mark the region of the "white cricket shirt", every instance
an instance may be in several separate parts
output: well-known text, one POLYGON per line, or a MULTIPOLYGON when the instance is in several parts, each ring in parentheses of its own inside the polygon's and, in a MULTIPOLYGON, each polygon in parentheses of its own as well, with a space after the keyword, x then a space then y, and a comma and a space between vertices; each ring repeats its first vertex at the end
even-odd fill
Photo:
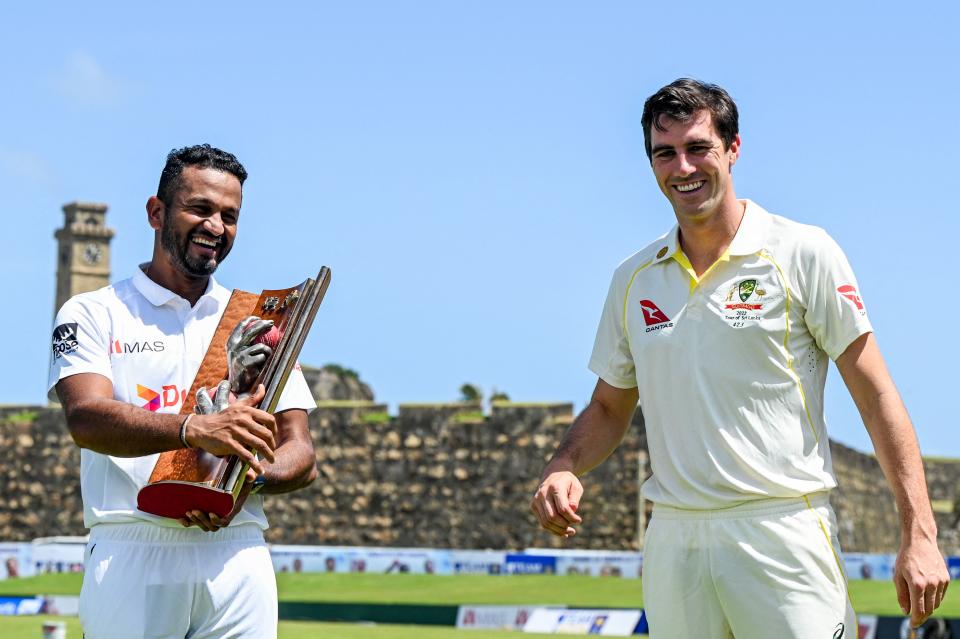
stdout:
MULTIPOLYGON (((112 381, 115 399, 160 413, 178 413, 214 334, 231 293, 211 277, 207 290, 193 307, 184 299, 149 279, 142 270, 144 265, 130 278, 95 291, 75 296, 66 302, 57 315, 52 340, 52 355, 48 386, 50 393, 60 379, 80 373, 96 373, 112 381)), ((164 526, 181 527, 175 520, 154 516, 137 509, 137 493, 148 481, 160 454, 134 458, 114 457, 83 448, 81 452, 81 488, 84 507, 84 524, 89 528, 98 524, 147 521, 164 526)), ((317 405, 298 366, 290 376, 279 400, 277 412, 297 408, 310 411, 317 405)), ((251 495, 230 525, 253 523, 265 530, 268 526, 259 495, 251 495)))
POLYGON ((839 246, 821 229, 774 216, 747 199, 745 214, 729 250, 698 279, 678 242, 678 227, 623 262, 616 271, 605 303, 589 368, 607 383, 619 388, 637 387, 645 421, 652 474, 641 490, 645 499, 678 508, 717 509, 756 499, 797 497, 835 487, 823 409, 823 393, 829 358, 836 360, 857 337, 872 330, 859 294, 854 274, 839 246))

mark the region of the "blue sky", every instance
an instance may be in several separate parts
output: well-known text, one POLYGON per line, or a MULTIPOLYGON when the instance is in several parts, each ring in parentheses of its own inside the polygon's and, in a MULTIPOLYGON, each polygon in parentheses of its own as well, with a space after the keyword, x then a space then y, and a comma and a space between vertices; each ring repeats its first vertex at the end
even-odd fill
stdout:
MULTIPOLYGON (((603 3, 491 2, 220 3, 163 3, 162 8, 114 3, 15 6, 0 21, 0 215, 8 310, 0 323, 9 339, 0 394, 2 403, 43 402, 54 291, 55 229, 62 224, 61 205, 74 199, 109 203, 115 280, 149 257, 152 243, 143 208, 170 148, 205 141, 235 152, 250 171, 236 247, 218 275, 226 285, 250 290, 292 284, 327 264, 334 281, 301 359, 310 364, 337 362, 356 369, 388 403, 453 400, 463 382, 505 390, 518 401, 573 401, 581 409, 596 380, 585 367, 610 275, 619 261, 674 225, 672 211, 658 191, 644 155, 639 117, 645 97, 678 76, 692 76, 725 85, 740 105, 743 152, 734 174, 737 192, 780 214, 826 228, 844 247, 856 271, 878 338, 928 454, 960 455, 953 408, 956 302, 947 244, 960 236, 955 169, 960 95, 956 79, 958 11, 953 3, 798 3, 786 8, 770 3, 603 3)), ((828 420, 833 438, 867 451, 871 444, 835 369, 828 384, 828 420)))

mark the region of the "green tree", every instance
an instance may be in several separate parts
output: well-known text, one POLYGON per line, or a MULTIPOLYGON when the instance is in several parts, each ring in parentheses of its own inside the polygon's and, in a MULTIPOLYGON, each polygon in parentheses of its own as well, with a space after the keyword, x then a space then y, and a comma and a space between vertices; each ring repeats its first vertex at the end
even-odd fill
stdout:
POLYGON ((479 388, 473 384, 465 383, 460 387, 461 401, 466 402, 477 402, 482 400, 483 395, 479 388))
POLYGON ((328 363, 322 367, 322 370, 344 377, 350 377, 359 379, 359 373, 354 370, 335 363, 328 363))

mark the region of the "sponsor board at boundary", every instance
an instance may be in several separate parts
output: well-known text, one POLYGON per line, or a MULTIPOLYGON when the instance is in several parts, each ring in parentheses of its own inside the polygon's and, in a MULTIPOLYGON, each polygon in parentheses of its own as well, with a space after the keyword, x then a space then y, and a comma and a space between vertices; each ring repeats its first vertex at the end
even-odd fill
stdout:
MULTIPOLYGON (((422 548, 381 548, 299 545, 271 545, 270 550, 276 572, 348 572, 435 574, 570 574, 630 578, 640 578, 642 569, 642 553, 627 551, 601 551, 528 548, 521 551, 465 550, 422 548)), ((86 537, 58 537, 40 539, 30 542, 0 542, 0 581, 13 576, 26 577, 52 572, 82 572, 86 537)), ((890 554, 845 553, 842 557, 846 574, 852 579, 889 581, 892 577, 896 556, 890 554)), ((960 556, 946 557, 951 577, 960 580, 960 556)))
POLYGON ((643 611, 626 609, 569 609, 535 608, 523 628, 524 633, 557 634, 585 634, 607 636, 627 636, 647 632, 643 611))
POLYGON ((460 629, 495 629, 522 630, 535 609, 542 608, 565 609, 565 606, 549 606, 535 605, 513 606, 479 605, 464 605, 459 606, 456 625, 460 629))

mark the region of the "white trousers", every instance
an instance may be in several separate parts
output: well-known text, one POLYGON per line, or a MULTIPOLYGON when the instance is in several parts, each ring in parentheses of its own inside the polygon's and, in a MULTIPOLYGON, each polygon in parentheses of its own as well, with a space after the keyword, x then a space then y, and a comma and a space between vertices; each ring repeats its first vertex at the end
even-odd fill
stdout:
POLYGON ((93 527, 85 555, 85 572, 80 600, 80 619, 87 639, 224 639, 228 638, 275 639, 277 635, 277 594, 274 570, 261 530, 255 525, 242 525, 208 533, 196 528, 167 528, 146 523, 142 524, 104 524, 93 527))
POLYGON ((644 544, 643 591, 651 639, 771 639, 804 639, 857 638, 857 621, 849 598, 836 535, 836 519, 825 492, 798 499, 765 500, 718 511, 693 511, 655 506, 644 544))

